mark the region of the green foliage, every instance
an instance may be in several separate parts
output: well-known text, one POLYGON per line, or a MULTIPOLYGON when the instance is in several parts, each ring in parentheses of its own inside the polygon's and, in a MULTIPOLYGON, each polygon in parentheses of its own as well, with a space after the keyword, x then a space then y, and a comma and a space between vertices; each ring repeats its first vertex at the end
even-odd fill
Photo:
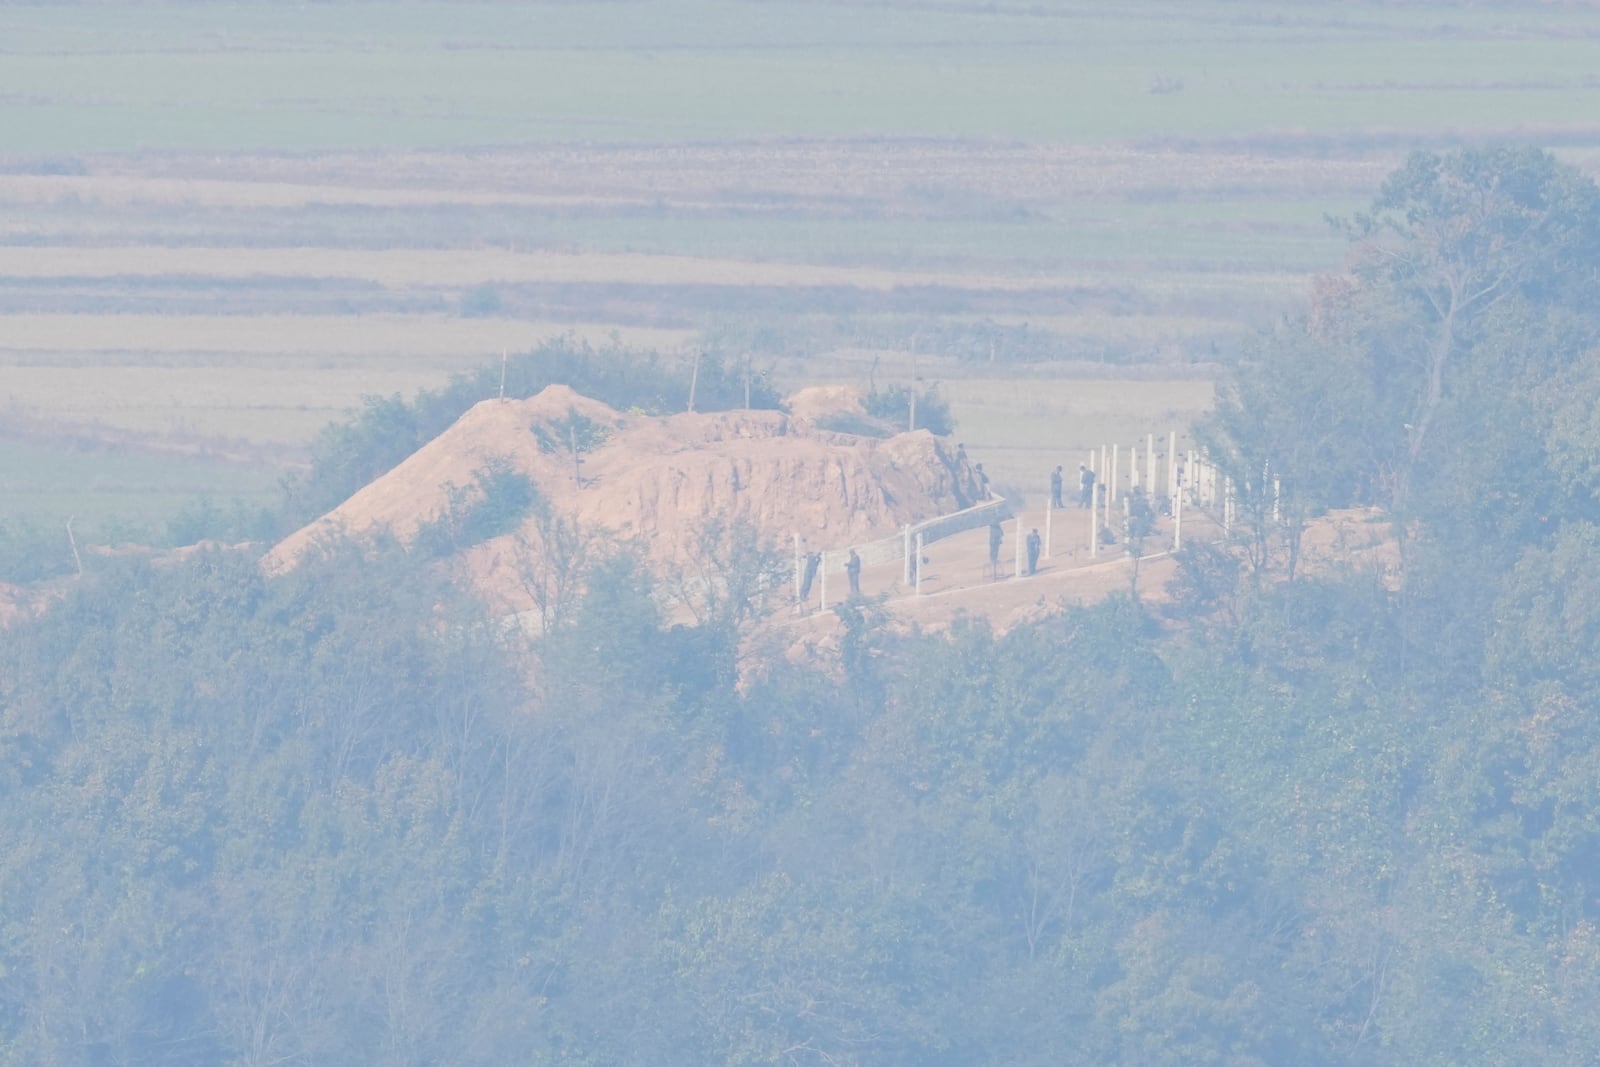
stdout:
MULTIPOLYGON (((865 407, 868 415, 897 428, 895 432, 910 426, 912 391, 910 387, 898 384, 879 388, 875 387, 865 396, 865 407)), ((947 403, 939 393, 937 385, 933 384, 918 390, 916 394, 916 428, 925 429, 937 435, 946 436, 954 431, 954 420, 947 403)))
POLYGON ((494 538, 513 532, 540 503, 540 496, 531 478, 517 469, 504 457, 493 457, 475 472, 472 484, 465 487, 449 485, 445 512, 418 527, 415 539, 418 549, 435 558, 443 558, 494 538))
POLYGON ((575 409, 570 409, 565 417, 550 424, 538 423, 531 428, 541 452, 567 454, 575 448, 578 454, 586 454, 603 445, 610 435, 608 428, 583 415, 575 409))
POLYGON ((202 493, 198 498, 185 507, 167 523, 165 538, 168 543, 175 546, 193 545, 205 541, 233 543, 272 540, 277 528, 277 516, 268 508, 251 506, 237 498, 225 506, 220 506, 210 494, 202 493))
MULTIPOLYGON (((1337 1065, 1588 1064, 1599 1037, 1600 672, 1589 663, 1600 631, 1600 529, 1593 521, 1587 421, 1543 388, 1492 389, 1477 375, 1524 360, 1561 362, 1562 314, 1519 299, 1478 320, 1471 345, 1456 348, 1428 437, 1530 464, 1511 479, 1418 452, 1402 584, 1357 568, 1246 582, 1238 548, 1186 548, 1177 608, 1164 620, 1127 595, 996 632, 968 619, 937 635, 896 627, 872 600, 839 606, 838 660, 797 663, 742 629, 768 572, 750 532, 716 526, 700 626, 669 625, 662 591, 632 553, 560 549, 569 584, 536 644, 484 616, 426 557, 391 543, 330 543, 291 574, 266 576, 251 555, 210 549, 177 561, 103 560, 43 614, 10 624, 0 659, 0 1057, 15 1063, 720 1063, 1337 1065)), ((1330 418, 1298 430, 1274 402, 1314 417, 1314 389, 1284 381, 1238 399, 1223 427, 1241 465, 1274 455, 1330 500, 1366 460, 1337 448, 1330 418)), ((471 499, 503 498, 480 520, 461 496, 460 530, 496 529, 522 510, 558 529, 509 471, 482 470, 471 499)), ((1368 344, 1402 321, 1374 318, 1330 351, 1363 367, 1368 344)))
POLYGON ((75 569, 70 542, 64 527, 58 532, 45 530, 28 520, 0 519, 0 581, 16 584, 24 584, 72 573, 75 569))

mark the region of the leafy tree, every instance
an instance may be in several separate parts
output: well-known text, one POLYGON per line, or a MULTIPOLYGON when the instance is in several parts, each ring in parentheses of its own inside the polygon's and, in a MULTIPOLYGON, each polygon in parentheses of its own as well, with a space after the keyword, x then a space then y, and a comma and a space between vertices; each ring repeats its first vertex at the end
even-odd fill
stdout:
MULTIPOLYGON (((910 424, 913 388, 902 384, 870 389, 864 400, 867 416, 881 420, 897 428, 908 428, 910 424)), ((925 429, 939 436, 947 436, 954 431, 954 420, 947 403, 938 391, 937 384, 915 390, 915 429, 925 429)))
POLYGON ((483 466, 475 470, 472 485, 465 487, 447 484, 447 503, 444 512, 419 526, 415 538, 416 546, 436 558, 443 558, 497 537, 514 532, 528 514, 541 506, 541 497, 532 479, 503 458, 491 457, 483 466))

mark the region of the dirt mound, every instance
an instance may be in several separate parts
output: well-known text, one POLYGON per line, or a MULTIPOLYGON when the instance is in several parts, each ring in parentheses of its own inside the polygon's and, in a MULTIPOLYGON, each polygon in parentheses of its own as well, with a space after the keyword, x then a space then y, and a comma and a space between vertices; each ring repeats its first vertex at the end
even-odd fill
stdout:
POLYGON ((796 418, 810 420, 837 414, 866 415, 865 396, 862 390, 856 387, 839 385, 805 387, 788 397, 786 403, 788 409, 796 418))
MULTIPOLYGON (((924 430, 879 440, 814 430, 806 420, 776 411, 693 413, 655 417, 621 413, 559 385, 526 400, 482 401, 433 441, 333 511, 282 541, 263 560, 271 571, 290 567, 320 538, 342 533, 360 536, 385 527, 406 543, 470 492, 480 472, 490 467, 527 476, 547 503, 549 513, 640 546, 647 558, 666 568, 680 565, 693 555, 706 523, 749 521, 773 547, 787 547, 796 532, 818 547, 844 547, 894 535, 906 524, 957 510, 977 498, 972 471, 943 441, 924 430)), ((516 531, 472 548, 467 559, 480 585, 511 611, 529 609, 517 570, 525 564, 526 545, 539 543, 539 522, 530 518, 516 531)))

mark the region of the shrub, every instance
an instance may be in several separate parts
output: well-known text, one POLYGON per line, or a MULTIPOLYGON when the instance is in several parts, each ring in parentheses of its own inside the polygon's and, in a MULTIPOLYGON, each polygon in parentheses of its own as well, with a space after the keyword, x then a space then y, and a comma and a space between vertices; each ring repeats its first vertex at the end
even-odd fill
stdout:
POLYGON ((442 514, 419 527, 415 543, 421 551, 436 558, 443 558, 514 530, 532 511, 540 499, 537 487, 527 475, 515 469, 504 458, 492 458, 474 473, 474 483, 465 487, 449 485, 447 507, 442 514))
MULTIPOLYGON (((875 389, 866 396, 865 404, 868 415, 884 421, 899 430, 909 424, 911 391, 906 385, 895 385, 880 389, 875 389)), ((945 436, 953 432, 954 422, 947 403, 938 392, 937 385, 930 385, 916 394, 916 428, 926 429, 935 434, 945 436)))

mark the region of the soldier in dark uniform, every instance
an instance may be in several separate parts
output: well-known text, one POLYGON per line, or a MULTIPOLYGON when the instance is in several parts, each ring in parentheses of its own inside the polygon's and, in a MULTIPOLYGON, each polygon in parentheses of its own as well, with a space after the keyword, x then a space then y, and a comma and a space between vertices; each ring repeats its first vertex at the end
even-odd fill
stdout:
POLYGON ((848 577, 851 596, 860 595, 860 577, 862 562, 855 549, 851 547, 846 565, 846 572, 848 577))
POLYGON ((998 562, 1000 549, 1003 539, 1003 531, 1000 523, 991 523, 989 529, 989 559, 991 570, 991 577, 998 577, 998 562))
POLYGON ((1026 540, 1026 546, 1028 562, 1027 574, 1032 575, 1036 573, 1038 560, 1041 552, 1042 540, 1037 529, 1033 528, 1026 540))
POLYGON ((1051 508, 1060 510, 1063 506, 1063 468, 1059 464, 1052 473, 1050 478, 1051 494, 1051 508))
POLYGON ((807 554, 799 598, 802 603, 807 600, 822 559, 821 552, 807 554))

